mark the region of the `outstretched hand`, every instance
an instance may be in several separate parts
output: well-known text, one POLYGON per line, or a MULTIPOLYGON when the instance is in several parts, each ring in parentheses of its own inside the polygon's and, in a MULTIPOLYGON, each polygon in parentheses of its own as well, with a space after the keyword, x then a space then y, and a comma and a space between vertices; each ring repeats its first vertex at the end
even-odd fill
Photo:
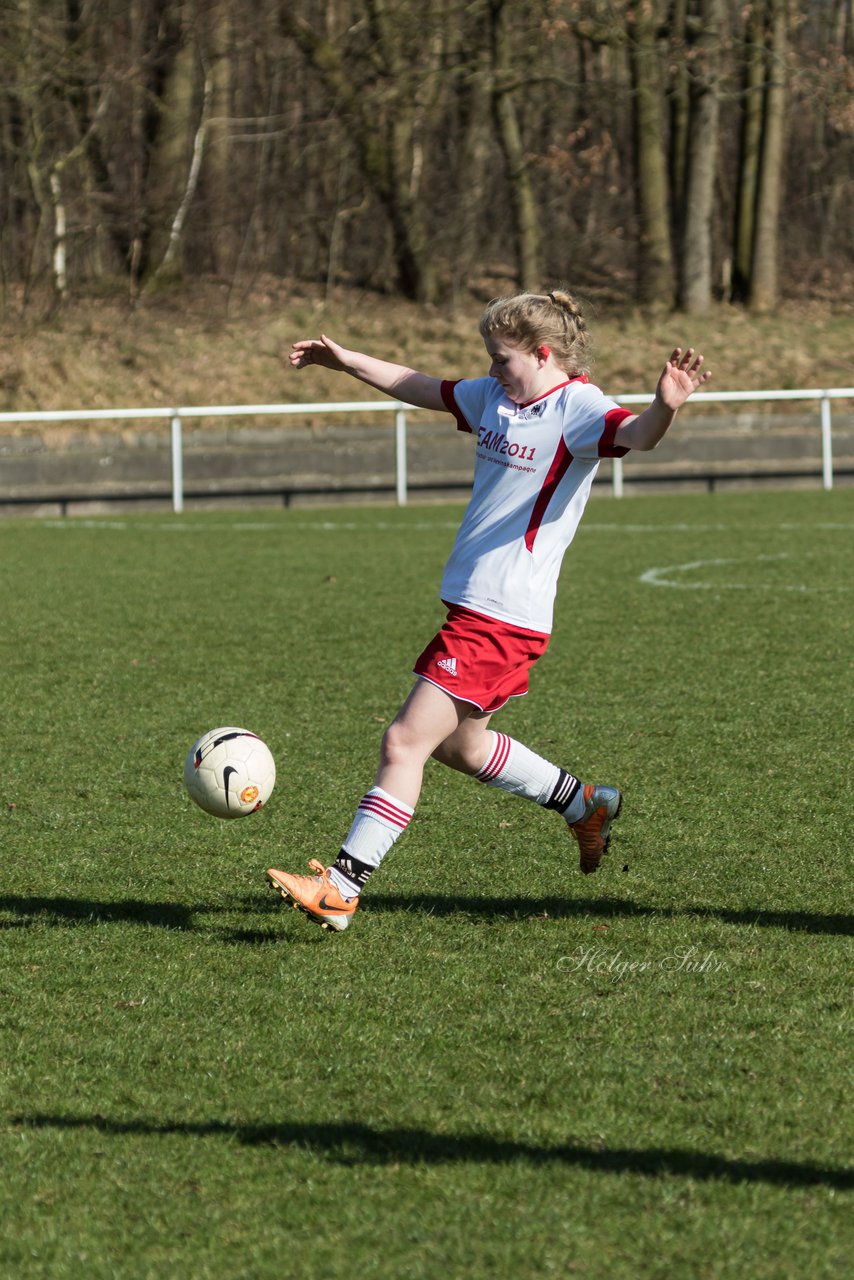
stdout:
POLYGON ((346 350, 323 333, 318 340, 302 340, 294 343, 288 357, 290 364, 297 369, 302 369, 310 365, 322 366, 337 371, 344 371, 347 367, 346 350))
POLYGON ((645 451, 654 449, 670 428, 678 411, 694 391, 710 379, 710 372, 702 370, 704 356, 695 354, 694 348, 675 348, 667 362, 660 376, 652 402, 636 417, 628 419, 618 432, 617 443, 627 448, 645 451))
POLYGON ((288 357, 291 366, 298 370, 313 365, 344 372, 378 391, 420 408, 442 411, 446 408, 442 392, 442 381, 438 378, 421 373, 407 366, 377 358, 361 352, 343 347, 324 334, 317 339, 301 340, 294 343, 288 357))
POLYGON ((701 371, 704 360, 703 355, 695 355, 694 349, 689 347, 684 353, 681 348, 676 348, 667 362, 658 381, 656 393, 662 404, 674 412, 681 407, 695 390, 711 378, 711 371, 701 371))

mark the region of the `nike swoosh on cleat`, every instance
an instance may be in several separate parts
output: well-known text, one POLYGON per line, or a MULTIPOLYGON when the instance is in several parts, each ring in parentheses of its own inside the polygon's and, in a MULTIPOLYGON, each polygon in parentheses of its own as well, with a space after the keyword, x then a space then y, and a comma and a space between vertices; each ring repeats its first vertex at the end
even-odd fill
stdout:
POLYGON ((328 903, 325 894, 317 905, 317 909, 335 912, 340 914, 342 909, 335 904, 328 903))

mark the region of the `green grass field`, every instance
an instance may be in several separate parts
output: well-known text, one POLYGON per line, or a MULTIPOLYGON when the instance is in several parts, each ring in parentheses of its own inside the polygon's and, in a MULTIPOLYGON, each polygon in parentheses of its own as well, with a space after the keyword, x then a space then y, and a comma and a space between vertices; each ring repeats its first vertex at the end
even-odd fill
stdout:
POLYGON ((310 855, 332 860, 373 772, 381 729, 410 686, 410 663, 442 619, 437 583, 461 507, 347 509, 0 523, 3 886, 0 890, 2 1138, 0 1273, 4 1277, 166 1279, 589 1277, 611 1280, 840 1277, 850 1256, 850 919, 852 492, 838 491, 594 499, 565 565, 552 647, 534 674, 531 695, 499 714, 494 724, 587 779, 619 784, 626 794, 610 857, 595 877, 583 877, 557 816, 431 765, 416 819, 374 880, 348 933, 329 938, 269 894, 262 873, 269 864, 300 871, 310 855), (221 723, 244 724, 265 737, 277 759, 280 779, 267 809, 225 824, 191 806, 180 781, 184 755, 199 733, 221 723))

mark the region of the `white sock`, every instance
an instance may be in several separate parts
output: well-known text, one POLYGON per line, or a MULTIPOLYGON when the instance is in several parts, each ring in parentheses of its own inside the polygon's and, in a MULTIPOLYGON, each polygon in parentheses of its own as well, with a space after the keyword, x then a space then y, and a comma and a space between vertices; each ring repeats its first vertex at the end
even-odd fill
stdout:
POLYGON ((584 813, 583 788, 578 779, 507 735, 489 730, 493 740, 492 749, 486 763, 474 777, 483 783, 532 800, 544 807, 554 809, 562 814, 568 822, 577 821, 584 813))
POLYGON ((373 787, 361 800, 349 832, 335 862, 330 868, 330 879, 345 898, 352 899, 360 894, 370 876, 405 830, 415 811, 379 787, 373 787))

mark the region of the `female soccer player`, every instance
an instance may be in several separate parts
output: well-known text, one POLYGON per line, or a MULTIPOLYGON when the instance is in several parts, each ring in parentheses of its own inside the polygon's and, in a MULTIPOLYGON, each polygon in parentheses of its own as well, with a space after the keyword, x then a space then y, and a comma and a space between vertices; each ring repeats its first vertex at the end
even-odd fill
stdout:
POLYGON ((367 881, 413 817, 428 758, 559 813, 579 846, 581 872, 594 873, 609 846, 611 825, 620 813, 622 798, 617 787, 586 783, 490 726, 491 716, 511 698, 527 693, 530 667, 548 646, 556 587, 563 556, 577 529, 601 458, 655 448, 690 395, 711 376, 694 350, 675 348, 659 379, 652 404, 637 416, 621 408, 587 380, 585 356, 589 339, 579 306, 570 294, 557 290, 543 295, 525 293, 492 301, 481 318, 480 329, 490 363, 488 377, 450 382, 342 347, 327 336, 295 342, 288 359, 297 370, 316 365, 347 373, 378 390, 418 407, 451 413, 459 430, 473 435, 475 458, 473 492, 444 572, 440 595, 448 610, 446 622, 415 663, 416 684, 383 736, 375 782, 362 800, 335 862, 328 868, 312 858, 312 875, 294 875, 270 868, 266 877, 279 893, 324 928, 341 931, 349 925, 367 881))

